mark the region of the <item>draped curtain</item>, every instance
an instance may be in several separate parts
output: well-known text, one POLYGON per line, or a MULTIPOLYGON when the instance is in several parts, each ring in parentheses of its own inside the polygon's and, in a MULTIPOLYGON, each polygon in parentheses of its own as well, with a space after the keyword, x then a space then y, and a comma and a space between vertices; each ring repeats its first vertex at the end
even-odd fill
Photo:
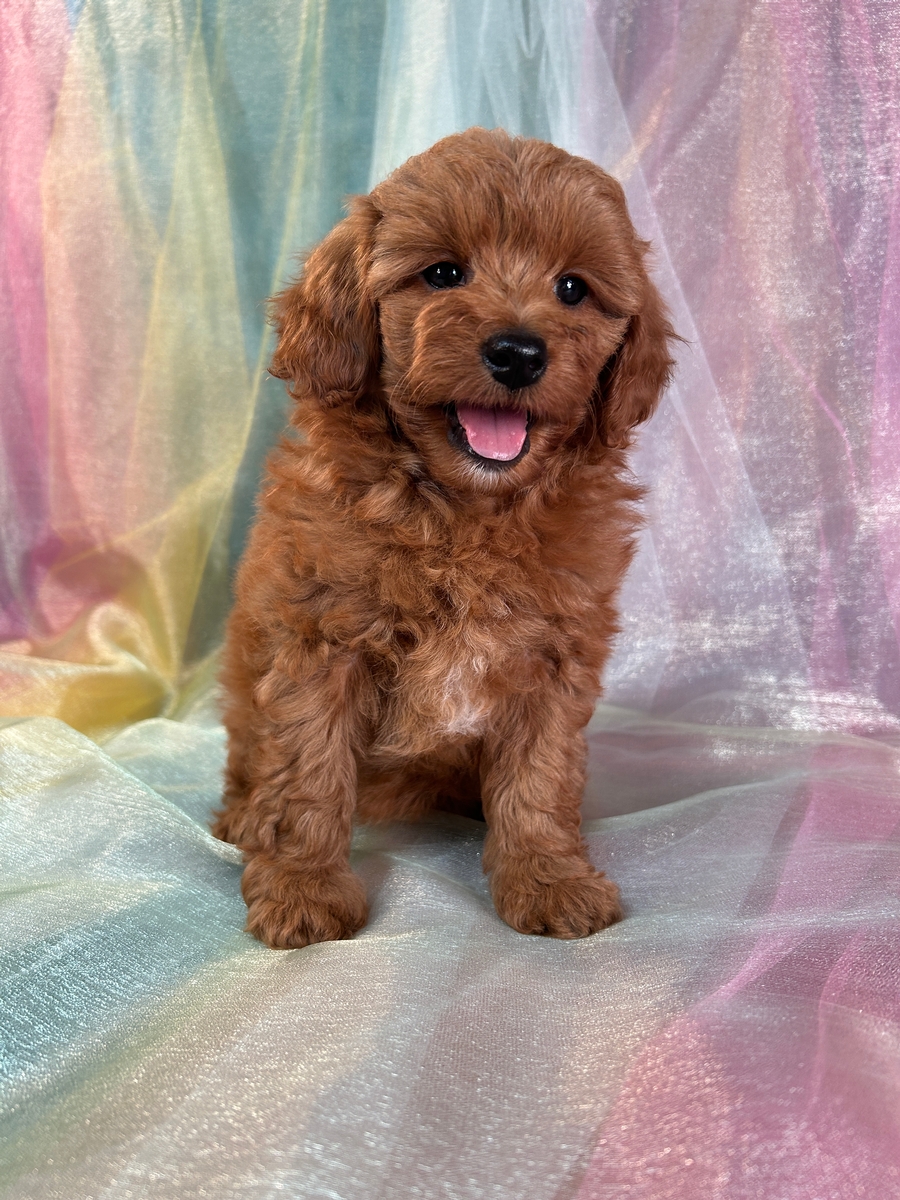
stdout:
POLYGON ((900 9, 876 0, 129 0, 7 0, 0 8, 0 815, 2 831, 0 1195, 19 1198, 106 1196, 656 1198, 886 1197, 900 1191, 898 824, 900 817, 900 9), (353 856, 373 903, 371 925, 353 941, 275 954, 243 934, 239 855, 208 835, 224 750, 213 685, 223 622, 266 451, 286 418, 284 385, 269 376, 265 301, 341 215, 341 203, 444 134, 476 123, 548 139, 595 160, 620 178, 683 343, 672 388, 642 435, 633 467, 648 487, 647 526, 622 595, 623 627, 591 728, 585 827, 594 857, 622 886, 628 919, 585 942, 562 944, 517 936, 495 918, 479 867, 482 827, 453 817, 357 831, 353 856))

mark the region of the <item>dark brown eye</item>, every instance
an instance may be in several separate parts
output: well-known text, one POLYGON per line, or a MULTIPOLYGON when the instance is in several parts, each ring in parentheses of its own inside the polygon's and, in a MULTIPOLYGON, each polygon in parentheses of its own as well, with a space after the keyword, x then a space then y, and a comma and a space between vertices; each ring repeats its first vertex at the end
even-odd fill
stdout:
POLYGON ((445 289, 462 285, 465 281, 464 269, 454 262, 445 261, 431 265, 421 273, 428 284, 437 289, 445 289))
POLYGON ((581 302, 587 294, 588 290, 587 285, 577 276, 566 275, 559 279, 554 290, 557 297, 564 304, 574 306, 581 302))

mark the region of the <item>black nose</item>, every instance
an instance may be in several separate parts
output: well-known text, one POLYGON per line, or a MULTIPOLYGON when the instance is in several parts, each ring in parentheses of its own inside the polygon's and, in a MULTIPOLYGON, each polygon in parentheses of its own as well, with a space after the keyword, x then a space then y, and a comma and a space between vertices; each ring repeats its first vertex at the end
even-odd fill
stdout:
POLYGON ((541 338, 531 334, 514 332, 501 332, 487 339, 482 347, 482 359, 495 380, 511 390, 518 390, 534 384, 544 373, 547 363, 547 351, 545 342, 541 338))

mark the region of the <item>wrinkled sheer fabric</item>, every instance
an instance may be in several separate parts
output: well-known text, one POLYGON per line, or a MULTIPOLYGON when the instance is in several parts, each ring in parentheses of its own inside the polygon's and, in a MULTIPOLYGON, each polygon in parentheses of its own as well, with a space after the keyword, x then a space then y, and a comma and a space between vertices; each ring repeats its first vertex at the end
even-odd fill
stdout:
POLYGON ((0 788, 2 792, 0 1195, 12 1197, 455 1197, 827 1198, 900 1194, 900 1067, 898 926, 900 785, 900 417, 900 11, 873 3, 486 0, 239 4, 17 0, 0 7, 0 355, 0 600, 0 788), (212 685, 231 572, 246 532, 263 457, 285 416, 283 385, 268 377, 263 300, 340 215, 340 202, 446 132, 477 123, 544 137, 593 158, 621 178, 684 343, 667 401, 643 433, 634 468, 650 486, 647 528, 623 594, 623 629, 590 732, 591 774, 584 805, 592 854, 622 886, 628 919, 583 943, 516 936, 495 917, 479 866, 482 825, 451 818, 357 830, 354 857, 372 900, 372 922, 353 941, 276 954, 244 935, 239 856, 207 833, 224 755, 212 685))

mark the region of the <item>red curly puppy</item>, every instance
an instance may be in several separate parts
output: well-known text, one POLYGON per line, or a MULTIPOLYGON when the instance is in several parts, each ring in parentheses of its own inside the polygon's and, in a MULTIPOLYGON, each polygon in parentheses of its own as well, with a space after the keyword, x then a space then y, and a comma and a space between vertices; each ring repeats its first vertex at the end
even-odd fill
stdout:
POLYGON ((632 229, 620 184, 593 164, 543 142, 477 129, 443 139, 351 205, 350 214, 310 255, 301 278, 274 301, 278 341, 271 372, 291 382, 295 429, 272 457, 258 519, 241 567, 223 668, 230 742, 225 801, 214 832, 244 849, 248 929, 274 948, 349 937, 366 922, 366 897, 348 862, 352 822, 415 816, 432 807, 481 814, 488 825, 484 856, 497 912, 516 931, 571 938, 589 934, 621 918, 617 887, 591 866, 579 829, 586 745, 582 733, 600 691, 600 674, 616 631, 615 598, 632 552, 640 491, 628 476, 625 457, 633 427, 651 414, 669 377, 671 324, 642 262, 647 248, 632 229))

